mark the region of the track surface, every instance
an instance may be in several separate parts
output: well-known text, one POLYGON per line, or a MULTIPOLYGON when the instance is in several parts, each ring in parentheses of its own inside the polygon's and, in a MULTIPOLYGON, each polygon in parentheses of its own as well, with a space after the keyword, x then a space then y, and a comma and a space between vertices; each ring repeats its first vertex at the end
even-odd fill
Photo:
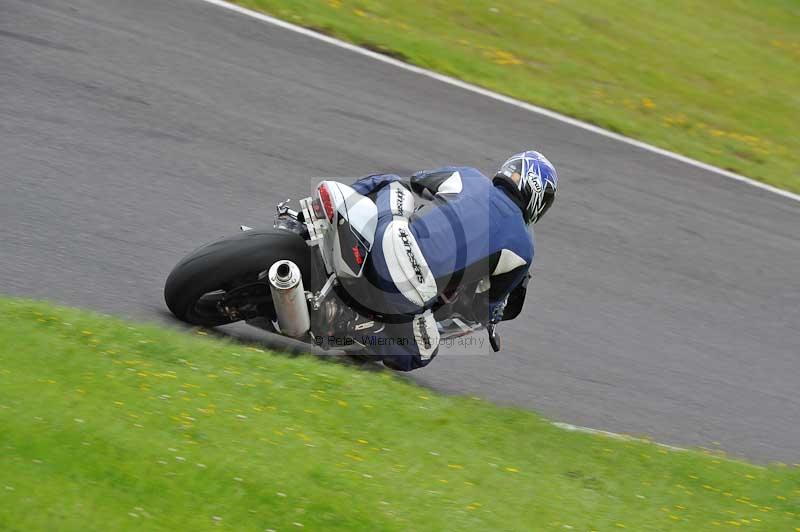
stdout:
POLYGON ((487 344, 469 349, 484 356, 459 356, 451 349, 413 379, 442 391, 479 395, 498 402, 533 408, 561 421, 648 436, 673 444, 715 446, 760 461, 800 462, 800 205, 785 198, 440 83, 198 1, 0 0, 0 292, 45 298, 138 319, 169 321, 162 300, 162 282, 175 261, 199 244, 235 231, 239 224, 269 225, 276 200, 307 194, 313 176, 355 176, 384 169, 403 173, 448 163, 474 165, 489 173, 508 153, 536 145, 556 163, 564 182, 555 208, 537 228, 537 259, 530 303, 521 318, 502 327, 505 351, 492 356, 487 344))

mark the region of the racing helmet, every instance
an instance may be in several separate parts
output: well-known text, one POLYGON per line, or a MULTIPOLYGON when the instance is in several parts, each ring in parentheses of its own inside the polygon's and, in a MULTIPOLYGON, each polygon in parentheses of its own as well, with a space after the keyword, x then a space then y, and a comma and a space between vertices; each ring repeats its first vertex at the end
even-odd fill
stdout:
POLYGON ((558 178, 555 168, 546 157, 537 151, 530 150, 513 155, 505 161, 496 174, 494 178, 508 178, 515 182, 522 200, 523 216, 527 224, 536 223, 552 205, 557 187, 558 178))

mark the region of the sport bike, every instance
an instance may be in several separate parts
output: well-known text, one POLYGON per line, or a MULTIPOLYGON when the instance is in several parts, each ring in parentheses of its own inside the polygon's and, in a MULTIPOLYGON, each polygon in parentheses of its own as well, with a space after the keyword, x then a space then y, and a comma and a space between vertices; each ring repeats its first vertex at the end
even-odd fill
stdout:
MULTIPOLYGON (((375 239, 378 209, 372 199, 339 182, 327 180, 318 184, 312 195, 299 201, 299 210, 290 209, 288 200, 278 204, 273 227, 260 229, 241 225, 241 232, 200 247, 181 260, 167 277, 164 293, 167 306, 176 317, 190 324, 211 327, 242 321, 270 332, 293 338, 326 349, 334 348, 368 354, 371 336, 380 332, 385 323, 398 317, 383 312, 365 303, 354 288, 361 279, 375 239)), ((494 351, 500 350, 494 322, 481 323, 474 315, 477 287, 474 283, 441 293, 433 308, 441 340, 453 339, 486 328, 494 351)), ((420 198, 419 209, 426 206, 425 198, 420 198)))

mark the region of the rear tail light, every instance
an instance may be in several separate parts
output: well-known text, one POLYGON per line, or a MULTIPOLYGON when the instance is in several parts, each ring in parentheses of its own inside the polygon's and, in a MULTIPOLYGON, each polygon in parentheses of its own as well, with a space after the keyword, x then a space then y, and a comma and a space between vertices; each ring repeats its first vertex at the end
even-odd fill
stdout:
POLYGON ((321 184, 318 188, 318 192, 321 203, 326 216, 329 222, 332 222, 334 217, 334 211, 331 199, 330 194, 325 184, 321 184))

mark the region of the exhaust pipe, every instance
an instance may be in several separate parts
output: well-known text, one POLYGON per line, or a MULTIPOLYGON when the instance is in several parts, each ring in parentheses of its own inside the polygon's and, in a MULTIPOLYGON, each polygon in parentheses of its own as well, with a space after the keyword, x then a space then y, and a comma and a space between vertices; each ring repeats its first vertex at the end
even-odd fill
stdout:
POLYGON ((273 303, 277 317, 277 321, 281 334, 296 338, 303 336, 310 330, 310 317, 300 270, 294 262, 287 260, 281 260, 274 263, 269 269, 268 276, 273 303))

